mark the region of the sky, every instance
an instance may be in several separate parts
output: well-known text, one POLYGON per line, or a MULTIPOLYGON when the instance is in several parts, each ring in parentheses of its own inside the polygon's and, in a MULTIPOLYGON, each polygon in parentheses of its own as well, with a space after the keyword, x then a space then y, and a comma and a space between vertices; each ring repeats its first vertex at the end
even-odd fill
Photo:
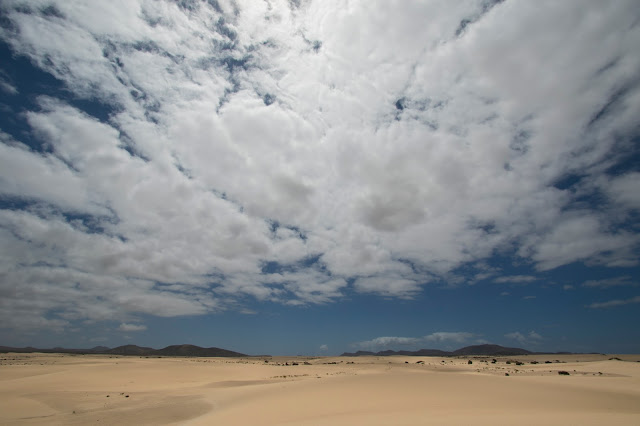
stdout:
POLYGON ((636 0, 495 1, 249 0, 2 0, 0 8, 0 345, 84 348, 130 344, 159 348, 182 343, 219 347, 249 354, 330 355, 359 350, 454 349, 473 344, 492 343, 538 351, 640 353, 640 3, 636 0))

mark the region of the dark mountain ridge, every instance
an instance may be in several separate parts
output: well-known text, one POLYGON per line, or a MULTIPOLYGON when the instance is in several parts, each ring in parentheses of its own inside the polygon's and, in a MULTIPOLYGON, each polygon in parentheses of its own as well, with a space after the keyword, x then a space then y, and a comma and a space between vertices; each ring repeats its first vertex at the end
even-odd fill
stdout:
POLYGON ((182 345, 172 345, 159 350, 154 351, 153 355, 164 356, 185 356, 208 357, 243 357, 248 355, 224 349, 214 347, 204 348, 193 345, 184 344, 182 345))
POLYGON ((123 355, 148 355, 155 351, 155 349, 148 347, 140 347, 136 345, 124 345, 112 349, 108 349, 102 353, 110 354, 123 355))
POLYGON ((458 349, 452 353, 455 356, 478 355, 496 356, 505 355, 522 355, 533 354, 533 352, 520 348, 502 347, 504 346, 489 344, 484 344, 482 345, 473 345, 458 349))
MULTIPOLYGON (((205 348, 188 344, 173 345, 160 349, 156 349, 148 347, 142 347, 135 345, 125 345, 114 348, 99 346, 89 349, 70 349, 64 348, 42 349, 30 347, 20 348, 0 346, 0 353, 35 353, 101 354, 109 355, 149 356, 186 357, 246 357, 250 355, 215 347, 205 348)), ((395 355, 414 356, 438 356, 442 357, 465 356, 511 356, 533 354, 546 354, 542 352, 533 352, 520 348, 513 348, 490 344, 482 344, 463 347, 454 351, 446 351, 435 349, 422 349, 415 351, 399 350, 401 351, 386 350, 377 352, 367 351, 358 351, 354 353, 345 352, 340 356, 391 356, 395 355)), ((558 354, 567 352, 555 352, 558 354)))
POLYGON ((461 348, 454 351, 445 351, 434 349, 422 349, 415 351, 398 351, 388 350, 376 352, 364 351, 358 351, 354 353, 345 352, 341 356, 364 356, 368 355, 379 356, 406 355, 404 356, 468 356, 472 355, 483 356, 508 356, 534 354, 534 352, 519 348, 513 348, 490 344, 484 344, 480 345, 474 345, 461 348))
POLYGON ((245 357, 249 355, 215 347, 203 348, 198 346, 184 344, 186 345, 174 345, 166 347, 162 349, 156 349, 148 347, 142 347, 135 345, 124 345, 112 349, 100 346, 90 349, 69 349, 56 347, 52 349, 42 349, 30 347, 24 348, 17 348, 0 346, 0 353, 6 353, 10 352, 19 353, 56 353, 79 354, 129 355, 134 356, 163 356, 208 357, 245 357))

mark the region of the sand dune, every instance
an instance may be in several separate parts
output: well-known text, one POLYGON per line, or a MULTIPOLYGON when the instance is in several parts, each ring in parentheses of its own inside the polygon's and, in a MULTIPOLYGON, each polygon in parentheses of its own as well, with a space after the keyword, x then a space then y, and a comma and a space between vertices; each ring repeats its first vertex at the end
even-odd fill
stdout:
POLYGON ((471 357, 463 358, 402 357, 315 358, 291 357, 261 358, 148 358, 95 355, 1 354, 0 359, 0 425, 88 424, 207 425, 213 424, 236 425, 365 425, 552 424, 640 424, 640 356, 618 356, 619 361, 603 355, 534 355, 494 358, 471 357), (568 372, 569 376, 557 374, 560 370, 568 372))

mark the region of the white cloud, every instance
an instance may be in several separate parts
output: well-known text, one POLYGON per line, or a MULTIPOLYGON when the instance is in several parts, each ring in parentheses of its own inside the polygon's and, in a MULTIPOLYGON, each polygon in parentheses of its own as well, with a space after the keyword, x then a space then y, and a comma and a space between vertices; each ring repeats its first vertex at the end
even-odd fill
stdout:
POLYGON ((145 331, 147 328, 144 324, 140 324, 121 323, 119 327, 118 326, 118 330, 125 332, 145 331))
POLYGON ((504 335, 506 338, 518 341, 521 344, 535 344, 540 342, 544 338, 540 334, 532 330, 528 334, 524 334, 520 332, 514 332, 508 333, 504 335))
POLYGON ((631 304, 640 303, 640 296, 636 296, 631 298, 625 299, 617 299, 604 302, 593 303, 587 306, 588 308, 597 309, 609 308, 631 304))
POLYGON ((419 290, 419 285, 416 281, 395 277, 388 277, 390 278, 384 277, 371 277, 359 278, 354 282, 354 288, 358 291, 364 293, 374 293, 385 296, 391 296, 405 298, 410 298, 416 294, 419 290))
POLYGON ((613 233, 603 233, 604 224, 602 219, 592 214, 580 214, 573 217, 568 217, 557 224, 551 233, 539 239, 536 243, 532 257, 538 264, 539 270, 549 270, 572 262, 581 260, 607 264, 613 261, 604 253, 616 253, 612 266, 620 262, 630 266, 636 263, 632 250, 637 243, 637 238, 634 234, 624 231, 613 233))
POLYGON ((582 283, 582 287, 599 288, 608 288, 618 286, 633 286, 638 284, 629 276, 619 276, 621 277, 616 277, 598 280, 588 280, 582 283))
POLYGON ((516 340, 522 343, 526 342, 526 338, 522 333, 518 332, 511 332, 513 333, 509 333, 505 334, 506 339, 507 338, 516 340))
POLYGON ((382 336, 384 337, 379 337, 366 341, 359 342, 354 344, 354 346, 360 348, 369 349, 388 348, 396 346, 415 346, 421 342, 420 338, 405 337, 387 336, 382 336))
MULTIPOLYGON (((634 75, 640 65, 637 8, 634 2, 567 1, 538 4, 503 2, 486 11, 486 2, 447 3, 417 2, 310 1, 293 11, 288 1, 245 1, 196 4, 189 12, 175 1, 76 2, 7 0, 0 7, 13 29, 2 27, 0 39, 64 83, 70 99, 38 98, 39 107, 25 113, 27 123, 47 148, 40 153, 26 147, 25 142, 0 134, 0 194, 27 202, 28 208, 0 211, 0 290, 10 305, 0 316, 0 324, 63 328, 78 318, 105 319, 116 313, 143 313, 166 316, 197 314, 238 307, 245 296, 288 304, 328 303, 343 298, 352 279, 355 292, 405 298, 415 297, 427 283, 452 276, 458 267, 488 259, 499 250, 512 250, 543 272, 576 261, 613 267, 637 264, 638 233, 624 225, 638 204, 635 172, 615 177, 604 172, 616 162, 637 126, 640 94, 634 75), (89 99, 110 109, 110 118, 103 123, 69 104, 71 98, 89 99), (600 190, 608 201, 596 208, 579 201, 600 190), (567 189, 560 183, 577 175, 581 183, 567 189), (283 267, 272 274, 261 271, 271 261, 283 267), (48 5, 60 13, 41 13, 48 5)), ((496 277, 495 282, 533 282, 534 276, 496 277)), ((2 89, 15 94, 13 82, 0 75, 2 89)))
POLYGON ((502 276, 494 279, 493 281, 497 283, 527 283, 532 282, 537 280, 537 278, 533 276, 521 275, 516 275, 514 276, 502 276))
POLYGON ((529 335, 528 335, 530 339, 535 340, 541 340, 542 338, 542 336, 534 331, 530 331, 529 335))
POLYGON ((320 345, 319 349, 321 350, 319 351, 325 352, 329 350, 328 345, 324 344, 322 344, 323 345, 320 345))
POLYGON ((461 343, 466 341, 474 337, 474 334, 466 332, 436 332, 429 335, 424 336, 424 340, 431 342, 450 342, 461 343))
POLYGON ((9 95, 14 95, 18 94, 18 90, 10 81, 7 77, 4 72, 0 71, 0 90, 4 92, 9 95))
POLYGON ((615 202, 619 203, 624 206, 625 205, 633 209, 640 209, 640 196, 638 193, 637 189, 640 185, 640 173, 634 172, 609 180, 609 194, 615 202))
POLYGON ((471 339, 476 335, 466 332, 437 332, 421 337, 402 337, 392 336, 378 337, 371 340, 354 343, 353 346, 361 349, 376 350, 407 346, 415 347, 419 345, 430 343, 450 344, 452 343, 461 344, 471 339))

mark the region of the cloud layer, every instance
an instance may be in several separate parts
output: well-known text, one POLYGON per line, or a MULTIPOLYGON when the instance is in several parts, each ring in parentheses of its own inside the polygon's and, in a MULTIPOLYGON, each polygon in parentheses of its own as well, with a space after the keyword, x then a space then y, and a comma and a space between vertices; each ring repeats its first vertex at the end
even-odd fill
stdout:
POLYGON ((625 299, 616 299, 604 302, 599 302, 588 305, 589 308, 595 309, 599 309, 608 308, 632 304, 640 303, 640 296, 636 296, 631 298, 625 299))
MULTIPOLYGON (((497 254, 515 258, 543 272, 575 262, 613 267, 637 265, 639 236, 632 222, 638 213, 640 174, 627 166, 637 144, 640 109, 639 9, 634 1, 493 2, 489 1, 448 2, 283 1, 30 1, 6 0, 0 6, 3 22, 0 38, 15 54, 57 78, 64 89, 34 95, 34 106, 20 110, 2 104, 28 131, 0 133, 0 294, 0 323, 9 329, 63 329, 74 322, 120 318, 122 330, 137 332, 136 315, 195 315, 242 307, 243 299, 290 304, 328 304, 355 292, 411 299, 432 281, 470 279, 457 274, 460 268, 482 273, 484 261, 497 254)), ((22 86, 2 71, 0 87, 6 97, 16 97, 33 88, 22 86)), ((534 276, 496 277, 496 282, 530 283, 534 276)))
POLYGON ((528 333, 524 334, 520 332, 513 332, 505 334, 504 337, 516 341, 520 344, 538 344, 544 338, 539 334, 533 330, 528 333))
POLYGON ((416 348, 422 345, 436 345, 439 349, 441 345, 446 345, 442 347, 449 347, 453 345, 460 345, 469 341, 476 336, 472 333, 466 332, 436 332, 420 337, 403 337, 391 336, 379 337, 366 341, 354 343, 352 346, 360 349, 373 350, 377 351, 383 349, 392 349, 400 347, 412 347, 416 348))

